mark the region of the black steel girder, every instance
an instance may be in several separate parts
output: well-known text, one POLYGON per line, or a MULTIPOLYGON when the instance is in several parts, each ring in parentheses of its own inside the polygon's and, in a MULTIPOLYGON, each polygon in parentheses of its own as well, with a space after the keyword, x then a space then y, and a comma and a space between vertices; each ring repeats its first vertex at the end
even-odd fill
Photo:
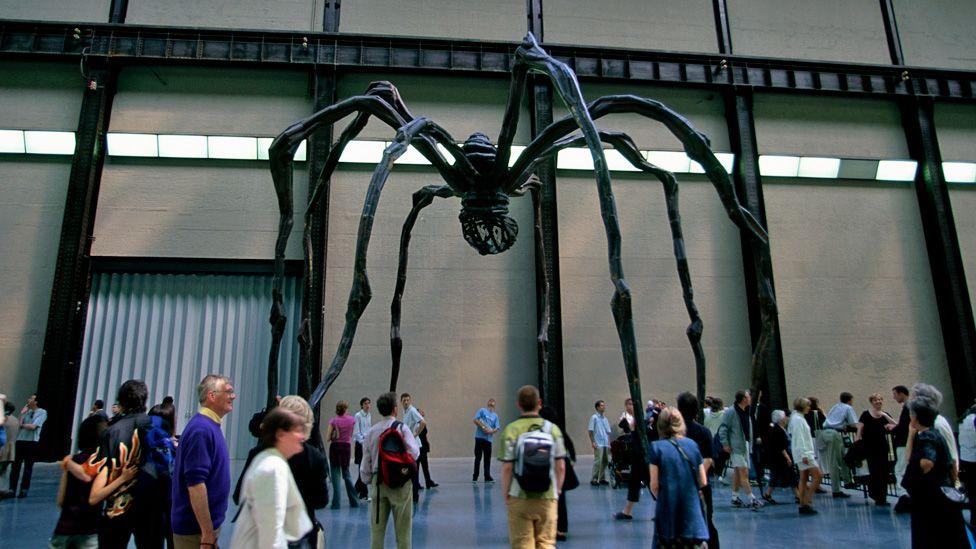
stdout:
MULTIPOLYGON (((268 66, 325 65, 355 70, 440 71, 466 71, 485 74, 509 73, 517 43, 343 34, 186 28, 130 25, 58 23, 0 20, 0 57, 75 59, 84 52, 89 58, 110 58, 121 64, 261 65, 268 66)), ((684 53, 546 44, 548 52, 568 65, 583 79, 716 88, 743 86, 770 91, 884 97, 917 95, 964 102, 976 102, 976 71, 955 71, 931 68, 791 60, 723 54, 684 53)))

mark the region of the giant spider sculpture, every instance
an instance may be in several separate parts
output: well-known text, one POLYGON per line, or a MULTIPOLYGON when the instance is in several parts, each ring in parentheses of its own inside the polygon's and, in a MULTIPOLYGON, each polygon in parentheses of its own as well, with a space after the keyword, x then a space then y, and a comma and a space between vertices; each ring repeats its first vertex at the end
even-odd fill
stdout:
MULTIPOLYGON (((573 70, 544 52, 530 32, 516 50, 506 111, 496 146, 484 134, 475 133, 461 146, 440 126, 426 117, 412 117, 392 83, 374 81, 362 95, 348 98, 291 125, 271 143, 269 158, 280 210, 280 224, 276 247, 271 321, 273 338, 269 361, 269 395, 276 394, 278 353, 286 319, 282 299, 284 252, 293 223, 292 188, 292 159, 301 142, 313 133, 353 113, 357 114, 331 149, 313 189, 305 216, 304 247, 306 296, 312 274, 310 222, 343 149, 364 127, 373 115, 397 131, 371 178, 359 226, 354 272, 342 336, 327 373, 309 399, 314 407, 339 375, 347 359, 360 318, 372 296, 366 269, 367 250, 378 202, 395 160, 413 145, 436 169, 447 184, 425 186, 413 194, 413 206, 402 227, 397 278, 391 309, 392 390, 396 390, 402 346, 400 334, 401 301, 406 281, 407 254, 412 229, 420 211, 438 198, 461 198, 460 220, 464 239, 482 255, 503 253, 514 244, 519 228, 507 212, 510 198, 531 194, 535 211, 536 257, 543 258, 540 217, 540 181, 533 173, 537 166, 564 148, 586 144, 592 156, 608 243, 609 269, 614 291, 611 307, 621 344, 630 393, 635 402, 642 402, 631 303, 631 293, 622 269, 620 228, 602 144, 609 144, 638 169, 655 176, 663 185, 684 302, 691 321, 687 333, 695 356, 699 394, 704 390, 705 358, 701 344, 702 322, 695 305, 678 210, 678 188, 674 174, 648 163, 628 135, 596 128, 594 120, 613 113, 633 113, 661 122, 679 139, 689 157, 700 164, 717 191, 729 218, 760 248, 767 246, 766 232, 750 212, 740 205, 727 173, 711 151, 707 137, 695 130, 688 120, 658 101, 629 95, 604 96, 586 105, 573 70), (571 115, 544 127, 509 168, 509 161, 521 103, 530 70, 548 76, 571 115), (442 146, 454 159, 453 164, 446 161, 436 145, 442 146)), ((772 328, 771 315, 775 309, 767 267, 761 265, 759 287, 763 330, 753 353, 752 387, 756 387, 764 372, 764 357, 772 328)), ((544 362, 548 354, 549 305, 547 300, 549 280, 543 275, 543 300, 538 335, 544 362)), ((299 331, 301 358, 308 365, 311 340, 307 299, 299 331)))

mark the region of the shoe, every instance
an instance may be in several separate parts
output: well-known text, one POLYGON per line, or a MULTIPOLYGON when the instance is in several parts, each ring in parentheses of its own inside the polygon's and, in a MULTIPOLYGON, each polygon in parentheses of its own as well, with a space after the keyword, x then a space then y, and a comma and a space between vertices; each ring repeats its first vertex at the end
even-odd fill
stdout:
POLYGON ((567 539, 567 533, 557 532, 556 537, 557 541, 566 541, 567 539))
POLYGON ((758 511, 763 506, 761 502, 757 499, 753 498, 749 504, 748 507, 753 511, 758 511))
POLYGON ((744 505, 743 501, 737 496, 736 496, 731 499, 731 504, 733 507, 740 508, 744 506, 744 505))
POLYGON ((601 480, 600 482, 599 480, 599 485, 603 485, 604 486, 609 485, 609 481, 605 480, 601 480))
POLYGON ((800 506, 798 512, 802 515, 814 515, 819 513, 816 510, 809 506, 800 506))
POLYGON ((12 491, 9 490, 0 492, 0 500, 5 499, 13 498, 16 494, 12 491))
POLYGON ((359 507, 359 503, 355 501, 351 501, 350 503, 350 507, 353 508, 357 508, 359 507))
POLYGON ((834 498, 849 498, 852 497, 848 494, 844 492, 834 492, 832 496, 834 498))
POLYGON ((776 505, 779 503, 771 496, 767 496, 766 494, 762 494, 762 499, 766 502, 771 505, 776 505))
POLYGON ((473 477, 472 479, 472 483, 476 483, 478 482, 478 478, 477 477, 473 477))
POLYGON ((829 490, 821 486, 820 488, 819 486, 816 493, 820 494, 824 494, 829 493, 829 490))
POLYGON ((439 484, 435 482, 430 482, 432 483, 427 484, 426 488, 429 489, 437 488, 439 485, 439 484))
POLYGON ((27 497, 28 496, 28 492, 26 490, 22 490, 18 493, 17 497, 18 499, 22 499, 27 497))
POLYGON ((487 477, 484 482, 487 483, 493 483, 496 481, 491 477, 487 477))
POLYGON ((725 476, 721 476, 719 477, 718 478, 719 482, 724 485, 729 485, 729 481, 725 476))
POLYGON ((848 482, 843 484, 843 487, 847 489, 855 489, 859 488, 858 484, 852 482, 848 482))
POLYGON ((615 521, 616 520, 629 521, 633 520, 633 516, 631 515, 626 514, 622 512, 617 512, 614 516, 615 521))
POLYGON ((591 486, 599 486, 599 483, 600 482, 591 480, 590 483, 591 486))

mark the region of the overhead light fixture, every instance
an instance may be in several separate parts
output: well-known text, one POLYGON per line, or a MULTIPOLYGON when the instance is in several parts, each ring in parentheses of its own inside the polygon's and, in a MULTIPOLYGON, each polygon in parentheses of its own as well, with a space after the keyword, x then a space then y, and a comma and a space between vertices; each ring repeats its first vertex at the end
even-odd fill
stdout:
POLYGON ((650 163, 658 167, 674 173, 688 173, 691 169, 691 161, 685 152, 663 151, 647 151, 647 158, 650 163))
POLYGON ((411 144, 406 151, 394 162, 394 164, 405 165, 431 165, 431 162, 425 157, 411 144))
POLYGON ((198 135, 158 135, 158 156, 166 158, 208 158, 208 145, 206 136, 198 135))
POLYGON ((208 157, 212 159, 226 159, 257 160, 257 138, 253 137, 208 136, 207 135, 208 147, 208 157))
POLYGON ((958 162, 943 162, 943 172, 946 181, 954 183, 972 183, 976 182, 976 163, 958 162))
POLYGON ((512 146, 511 149, 509 161, 508 163, 509 167, 512 167, 526 148, 525 146, 512 146))
POLYGON ((916 161, 890 160, 882 160, 878 162, 878 167, 875 179, 879 180, 896 181, 913 181, 916 173, 917 165, 916 161))
POLYGON ((454 165, 455 159, 453 155, 451 155, 447 148, 441 144, 437 143, 436 147, 449 165, 454 165))
POLYGON ((612 171, 631 172, 640 172, 641 170, 633 165, 630 161, 626 159, 622 153, 615 149, 609 149, 604 151, 608 169, 612 171))
POLYGON ((25 149, 24 132, 21 130, 0 130, 0 153, 25 153, 25 149))
POLYGON ((375 164, 381 161, 383 152, 385 148, 385 143, 380 141, 361 141, 358 140, 349 142, 343 151, 339 159, 339 163, 352 163, 375 164))
POLYGON ((798 174, 799 177, 817 178, 828 178, 837 179, 840 166, 840 158, 812 157, 801 157, 799 161, 798 174))
POLYGON ((75 136, 73 132, 48 131, 25 131, 25 152, 29 154, 72 155, 75 149, 75 136))
POLYGON ((559 151, 557 155, 557 169, 568 170, 579 170, 592 171, 594 168, 592 157, 588 148, 566 148, 559 151))
POLYGON ((799 168, 799 164, 800 158, 795 156, 760 155, 759 164, 760 174, 764 176, 779 177, 797 177, 799 168))
POLYGON ((735 155, 731 153, 715 153, 715 155, 720 164, 723 166, 728 174, 732 174, 733 170, 735 155))
POLYGON ((144 157, 158 157, 158 144, 157 135, 153 134, 110 133, 107 135, 108 155, 113 156, 144 157))
POLYGON ((294 161, 299 162, 303 162, 307 160, 307 140, 302 142, 297 148, 294 157, 294 161))

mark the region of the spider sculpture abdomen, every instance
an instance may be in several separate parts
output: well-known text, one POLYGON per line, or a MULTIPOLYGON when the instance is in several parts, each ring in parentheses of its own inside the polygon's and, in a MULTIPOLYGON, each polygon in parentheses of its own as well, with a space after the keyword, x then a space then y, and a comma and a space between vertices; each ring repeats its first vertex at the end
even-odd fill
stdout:
POLYGON ((482 176, 472 182, 472 188, 463 194, 461 201, 462 208, 459 217, 461 223, 464 239, 482 255, 498 254, 507 250, 515 243, 518 232, 518 226, 515 220, 508 215, 509 196, 502 190, 501 183, 493 178, 493 168, 497 154, 497 150, 484 133, 475 133, 463 144, 462 151, 471 164, 482 176))

